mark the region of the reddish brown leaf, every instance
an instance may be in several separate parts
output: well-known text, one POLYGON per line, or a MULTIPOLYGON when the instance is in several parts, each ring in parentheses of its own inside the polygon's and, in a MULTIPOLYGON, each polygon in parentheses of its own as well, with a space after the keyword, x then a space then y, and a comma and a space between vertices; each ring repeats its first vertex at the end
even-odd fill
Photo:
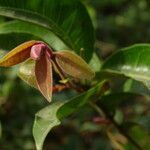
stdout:
POLYGON ((80 57, 77 55, 71 52, 67 51, 60 51, 62 52, 57 52, 53 53, 56 55, 56 61, 59 66, 63 71, 65 73, 73 77, 80 79, 90 79, 94 77, 94 73, 87 63, 80 57))
POLYGON ((38 42, 33 40, 31 41, 29 41, 22 44, 18 46, 12 50, 3 57, 0 59, 0 66, 7 67, 15 65, 24 61, 30 57, 30 50, 32 46, 36 43, 38 42))
POLYGON ((50 60, 49 60, 47 55, 43 54, 40 59, 36 61, 35 70, 35 74, 38 87, 38 88, 43 95, 49 102, 51 101, 52 93, 52 87, 53 83, 52 78, 52 65, 50 60))
POLYGON ((55 72, 59 75, 62 80, 65 80, 65 78, 58 68, 60 66, 57 67, 53 60, 51 60, 52 64, 52 66, 55 72))

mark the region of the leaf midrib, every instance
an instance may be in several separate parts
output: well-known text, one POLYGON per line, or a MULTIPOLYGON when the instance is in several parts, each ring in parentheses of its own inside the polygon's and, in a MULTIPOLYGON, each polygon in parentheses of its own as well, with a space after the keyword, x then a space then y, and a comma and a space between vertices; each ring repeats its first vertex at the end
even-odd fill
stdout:
POLYGON ((3 16, 19 20, 31 23, 45 28, 51 31, 61 39, 63 39, 61 40, 71 48, 69 49, 75 49, 75 47, 72 42, 70 38, 65 33, 55 22, 46 17, 42 16, 38 13, 32 11, 19 9, 18 8, 6 7, 1 7, 0 5, 0 16, 3 16), (34 20, 31 16, 35 17, 34 20), (15 13, 18 13, 14 15, 13 15, 15 11, 15 13), (26 16, 27 14, 28 18, 26 16))
POLYGON ((103 71, 106 71, 112 73, 121 74, 119 75, 124 74, 122 75, 133 77, 133 75, 136 79, 140 80, 141 78, 141 81, 147 80, 150 81, 150 77, 136 74, 137 73, 133 74, 135 73, 126 73, 122 70, 121 69, 119 73, 119 69, 117 72, 117 70, 109 69, 103 69, 103 71))

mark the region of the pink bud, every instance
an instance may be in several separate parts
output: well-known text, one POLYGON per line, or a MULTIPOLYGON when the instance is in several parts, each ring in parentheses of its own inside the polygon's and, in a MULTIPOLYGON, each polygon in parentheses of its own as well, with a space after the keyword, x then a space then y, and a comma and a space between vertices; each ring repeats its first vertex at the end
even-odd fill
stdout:
POLYGON ((40 44, 37 44, 33 46, 32 46, 30 54, 30 57, 35 60, 39 60, 41 56, 42 56, 45 51, 47 56, 48 54, 49 59, 51 57, 52 53, 51 51, 46 44, 42 43, 38 43, 40 44))

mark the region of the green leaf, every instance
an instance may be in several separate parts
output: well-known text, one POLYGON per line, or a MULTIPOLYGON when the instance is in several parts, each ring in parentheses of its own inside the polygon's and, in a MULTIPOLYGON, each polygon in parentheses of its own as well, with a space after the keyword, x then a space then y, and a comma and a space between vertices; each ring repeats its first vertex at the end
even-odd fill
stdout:
MULTIPOLYGON (((66 45, 70 50, 72 49, 76 51, 79 55, 81 47, 82 48, 86 50, 85 56, 86 60, 89 60, 91 58, 93 50, 94 39, 94 35, 93 28, 91 21, 87 12, 85 8, 81 2, 77 0, 71 0, 73 1, 67 0, 34 0, 22 0, 20 3, 20 0, 0 0, 0 15, 3 16, 15 19, 32 24, 39 26, 51 32, 55 35, 53 40, 55 41, 55 37, 64 43, 63 45, 66 45)), ((60 48, 64 50, 64 47, 60 48)), ((27 29, 26 32, 28 32, 27 29)))
POLYGON ((150 88, 150 50, 150 44, 138 44, 130 47, 128 47, 117 52, 105 61, 102 67, 102 70, 108 72, 106 73, 111 73, 122 74, 129 77, 134 79, 143 83, 149 88, 150 88))
POLYGON ((83 93, 78 96, 73 98, 70 100, 61 100, 54 102, 50 105, 38 112, 35 117, 35 120, 33 128, 33 134, 36 144, 36 146, 37 150, 42 150, 43 144, 46 137, 52 128, 60 124, 60 119, 62 119, 66 117, 76 111, 83 106, 88 103, 88 101, 92 100, 92 98, 91 97, 95 95, 98 91, 99 92, 104 83, 105 82, 102 82, 97 85, 89 90, 83 93))
POLYGON ((0 34, 0 49, 8 51, 9 50, 14 49, 12 48, 16 47, 22 43, 26 41, 31 41, 29 40, 35 39, 40 40, 38 39, 37 38, 32 36, 28 34, 20 34, 22 35, 15 33, 11 34, 11 33, 9 34, 0 34))
POLYGON ((102 60, 98 57, 96 53, 93 53, 93 55, 89 63, 90 67, 94 70, 92 71, 99 72, 102 64, 102 60))
POLYGON ((107 113, 115 112, 116 108, 119 108, 120 106, 120 104, 124 104, 126 102, 130 100, 134 100, 135 99, 139 96, 142 96, 143 101, 146 100, 144 101, 149 101, 150 99, 150 97, 146 95, 141 92, 142 93, 131 92, 133 93, 129 92, 119 92, 117 93, 112 93, 107 95, 103 95, 98 103, 104 110, 107 113))
MULTIPOLYGON (((42 15, 35 13, 33 10, 33 12, 28 10, 28 9, 25 10, 16 8, 15 6, 11 7, 12 6, 7 5, 7 7, 1 7, 1 5, 0 6, 0 15, 7 17, 8 17, 19 20, 31 23, 32 24, 34 24, 38 26, 45 27, 43 28, 47 29, 51 31, 52 29, 54 33, 59 37, 63 39, 65 43, 66 43, 72 47, 67 41, 67 40, 71 41, 70 40, 56 24, 52 20, 44 18, 44 16, 40 16, 42 15)), ((12 3, 9 3, 10 5, 15 2, 12 1, 12 3)), ((18 2, 18 4, 22 4, 20 3, 18 2)), ((5 2, 2 3, 5 4, 5 2)), ((0 3, 1 4, 1 1, 0 3)))
POLYGON ((58 102, 53 103, 49 106, 46 107, 40 111, 36 114, 33 128, 33 134, 36 144, 36 146, 37 150, 42 150, 43 144, 46 137, 50 130, 54 127, 60 124, 60 120, 57 118, 57 114, 56 116, 58 109, 66 102, 61 101, 56 101, 58 102))
POLYGON ((130 128, 126 128, 127 131, 132 138, 133 136, 133 139, 137 142, 138 142, 139 145, 145 150, 149 150, 149 142, 150 136, 148 132, 144 128, 139 125, 134 125, 136 126, 131 126, 130 128))
POLYGON ((2 137, 2 125, 0 121, 0 140, 2 137))
MULTIPOLYGON (((51 31, 42 27, 38 26, 35 25, 27 22, 15 21, 10 21, 5 23, 4 23, 0 25, 0 36, 2 33, 3 37, 4 35, 13 34, 15 33, 23 35, 21 34, 25 33, 28 34, 33 35, 43 41, 47 43, 52 48, 55 50, 59 50, 64 49, 70 50, 70 48, 57 36, 51 31)), ((17 38, 16 36, 15 40, 17 38)))
POLYGON ((144 116, 140 117, 137 123, 145 128, 148 132, 150 135, 150 118, 149 114, 145 115, 142 115, 144 116))
POLYGON ((38 89, 37 82, 36 84, 35 71, 35 60, 31 59, 28 59, 28 60, 21 64, 19 68, 18 75, 21 79, 31 86, 37 89, 38 89))
POLYGON ((0 50, 0 60, 6 53, 6 51, 2 50, 0 50))
POLYGON ((146 89, 146 86, 145 86, 138 81, 130 79, 127 79, 124 84, 123 87, 123 91, 126 92, 130 92, 140 94, 144 96, 150 96, 150 91, 147 87, 146 89))
POLYGON ((128 92, 135 94, 141 94, 143 96, 150 96, 150 90, 143 84, 141 84, 141 82, 128 77, 123 76, 125 75, 114 74, 116 73, 111 73, 107 74, 109 73, 105 71, 101 71, 96 74, 96 79, 99 81, 106 79, 111 83, 111 89, 114 94, 114 92, 116 93, 123 92, 127 93, 128 92))
POLYGON ((122 92, 118 93, 113 93, 106 95, 102 96, 100 101, 98 103, 108 112, 115 111, 116 108, 119 107, 120 104, 124 101, 128 99, 133 99, 136 95, 132 93, 130 93, 126 92, 128 93, 122 92))

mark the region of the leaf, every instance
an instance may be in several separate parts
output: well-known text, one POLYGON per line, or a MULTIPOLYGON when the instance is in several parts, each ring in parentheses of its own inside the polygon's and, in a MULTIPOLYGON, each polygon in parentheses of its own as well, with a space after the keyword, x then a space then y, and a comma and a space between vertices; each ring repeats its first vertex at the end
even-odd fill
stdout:
MULTIPOLYGON (((34 40, 32 39, 40 40, 42 39, 37 39, 37 38, 31 35, 27 34, 21 34, 21 35, 17 33, 9 33, 7 34, 0 34, 0 49, 5 50, 7 52, 11 50, 15 47, 16 47, 21 44, 27 41, 34 40)), ((1 33, 1 28, 0 31, 1 33)))
POLYGON ((0 58, 2 58, 6 53, 6 51, 2 50, 0 50, 0 58))
POLYGON ((24 81, 31 86, 32 86, 37 89, 38 89, 37 82, 36 84, 35 69, 35 61, 32 59, 28 59, 26 62, 22 63, 19 69, 18 76, 24 81))
POLYGON ((113 93, 115 92, 119 93, 120 92, 125 92, 125 93, 129 92, 135 94, 141 94, 143 96, 150 96, 150 90, 143 84, 141 84, 141 82, 128 77, 126 77, 123 75, 113 73, 109 73, 105 71, 101 71, 97 73, 95 78, 99 81, 106 79, 110 81, 111 85, 110 84, 111 88, 111 89, 113 93))
MULTIPOLYGON (((0 25, 0 36, 2 33, 3 37, 5 35, 17 33, 19 38, 23 33, 24 33, 28 34, 33 35, 38 38, 39 38, 39 40, 43 41, 48 44, 51 45, 49 46, 55 50, 68 49, 68 50, 71 49, 67 46, 68 45, 64 43, 62 39, 57 36, 51 31, 43 27, 39 26, 37 26, 33 24, 27 22, 15 21, 8 21, 10 22, 6 22, 0 25), (20 33, 21 35, 18 34, 20 33)), ((17 39, 17 37, 13 37, 16 39, 17 39)))
POLYGON ((126 128, 126 132, 129 133, 130 136, 134 138, 133 139, 143 148, 141 149, 148 150, 149 150, 149 142, 150 136, 148 132, 144 128, 139 125, 136 125, 126 128))
POLYGON ((36 144, 36 149, 38 150, 42 150, 43 144, 46 137, 50 130, 54 127, 60 124, 60 120, 58 119, 56 115, 58 110, 64 103, 63 101, 58 101, 54 103, 53 103, 49 106, 46 107, 37 113, 36 112, 35 119, 33 127, 33 134, 36 144))
POLYGON ((115 110, 118 106, 119 108, 119 106, 122 102, 127 100, 128 99, 134 99, 135 96, 138 96, 136 94, 127 92, 125 93, 126 92, 122 92, 118 93, 113 93, 106 95, 102 96, 100 101, 98 103, 108 112, 116 111, 115 110))
MULTIPOLYGON (((31 23, 36 25, 39 26, 43 27, 47 29, 52 30, 52 27, 54 32, 59 38, 63 37, 67 39, 66 41, 66 43, 70 44, 67 41, 67 40, 71 41, 68 38, 61 30, 53 21, 49 19, 49 20, 45 18, 39 14, 38 14, 33 11, 33 12, 28 10, 28 8, 25 12, 25 9, 21 9, 15 8, 15 6, 12 7, 12 8, 8 6, 8 3, 7 6, 9 7, 1 7, 1 5, 0 6, 0 15, 7 17, 13 18, 19 20, 31 23)), ((12 3, 10 3, 10 5, 15 2, 12 1, 12 3)), ((5 5, 5 2, 2 3, 5 5)), ((18 4, 20 4, 19 1, 18 4)), ((1 4, 1 0, 0 3, 1 4)), ((17 3, 16 1, 15 3, 17 3)))
POLYGON ((113 132, 107 131, 107 135, 110 140, 112 144, 113 149, 122 150, 124 150, 124 146, 127 142, 127 140, 123 135, 115 133, 116 134, 111 133, 113 132))
POLYGON ((136 122, 143 127, 144 127, 144 129, 148 131, 149 135, 150 133, 150 118, 149 114, 145 115, 140 116, 139 120, 136 122))
POLYGON ((94 70, 92 71, 99 72, 102 64, 102 60, 100 60, 100 59, 96 53, 93 53, 93 55, 89 63, 90 67, 94 70))
POLYGON ((45 98, 50 102, 51 102, 52 94, 53 79, 52 78, 52 65, 50 60, 49 60, 47 55, 45 54, 43 54, 40 59, 36 61, 35 68, 35 74, 38 88, 45 98))
MULTIPOLYGON (((56 39, 61 39, 58 41, 62 41, 64 43, 62 48, 59 49, 64 49, 64 45, 70 49, 75 51, 79 54, 82 47, 85 51, 85 57, 88 61, 91 57, 93 52, 94 38, 94 32, 93 28, 92 23, 87 12, 85 8, 81 2, 77 0, 71 0, 73 1, 67 0, 44 0, 46 1, 40 0, 22 0, 20 3, 20 0, 4 0, 6 1, 0 0, 0 15, 3 16, 12 18, 16 20, 16 19, 24 22, 27 22, 32 25, 39 26, 49 31, 55 35, 56 39)), ((29 31, 24 29, 25 33, 29 31)), ((10 29, 11 25, 8 26, 10 27, 6 26, 10 29)), ((53 40, 55 43, 56 41, 53 38, 53 40)), ((22 32, 22 29, 20 29, 20 32, 22 32)), ((17 27, 19 32, 19 29, 16 25, 17 27)), ((27 28, 30 30, 32 29, 27 28)), ((46 33, 49 34, 49 32, 46 33)), ((13 31, 14 27, 12 30, 13 31)))
POLYGON ((2 137, 2 125, 0 121, 0 140, 2 137))
POLYGON ((148 96, 147 97, 149 96, 150 98, 150 90, 145 86, 138 81, 130 79, 126 80, 126 81, 123 86, 123 91, 126 92, 130 92, 140 94, 144 96, 148 96))
POLYGON ((107 95, 104 95, 102 96, 100 101, 98 101, 98 103, 103 109, 104 107, 104 111, 107 113, 110 113, 115 111, 117 107, 118 109, 120 106, 120 104, 125 104, 125 102, 127 102, 129 100, 133 100, 137 98, 138 96, 142 96, 143 101, 144 100, 148 100, 149 102, 150 97, 145 95, 145 92, 144 94, 142 93, 138 93, 134 92, 136 93, 132 92, 134 93, 128 92, 120 92, 116 93, 112 93, 107 95))
POLYGON ((134 79, 142 82, 149 88, 150 88, 150 50, 150 44, 137 44, 130 47, 128 47, 117 52, 109 58, 104 63, 102 67, 102 70, 107 72, 108 73, 124 74, 124 75, 134 79))
POLYGON ((63 119, 65 117, 66 117, 71 114, 77 111, 90 101, 92 101, 92 96, 94 96, 101 91, 101 89, 103 86, 105 82, 104 79, 103 81, 99 83, 92 88, 76 97, 70 100, 69 101, 69 102, 62 106, 59 110, 57 114, 58 116, 58 118, 63 119))
POLYGON ((91 79, 93 78, 95 74, 94 73, 87 63, 80 57, 79 56, 68 51, 60 51, 62 52, 57 52, 53 53, 56 55, 56 62, 57 62, 59 66, 63 71, 64 72, 69 75, 79 79, 91 79))
POLYGON ((32 46, 37 42, 33 40, 31 41, 29 41, 22 44, 18 46, 5 55, 4 57, 0 59, 0 66, 7 67, 15 65, 24 61, 30 57, 30 50, 31 46, 32 46))
POLYGON ((64 119, 67 116, 78 110, 80 108, 84 106, 89 101, 93 99, 89 99, 93 96, 98 92, 99 92, 104 83, 105 82, 102 82, 97 85, 89 90, 81 94, 80 95, 69 100, 70 99, 65 100, 61 100, 53 102, 52 104, 46 107, 40 111, 36 114, 33 129, 33 134, 36 144, 36 146, 37 150, 42 150, 43 144, 46 137, 52 128, 60 124, 60 119, 64 119))

